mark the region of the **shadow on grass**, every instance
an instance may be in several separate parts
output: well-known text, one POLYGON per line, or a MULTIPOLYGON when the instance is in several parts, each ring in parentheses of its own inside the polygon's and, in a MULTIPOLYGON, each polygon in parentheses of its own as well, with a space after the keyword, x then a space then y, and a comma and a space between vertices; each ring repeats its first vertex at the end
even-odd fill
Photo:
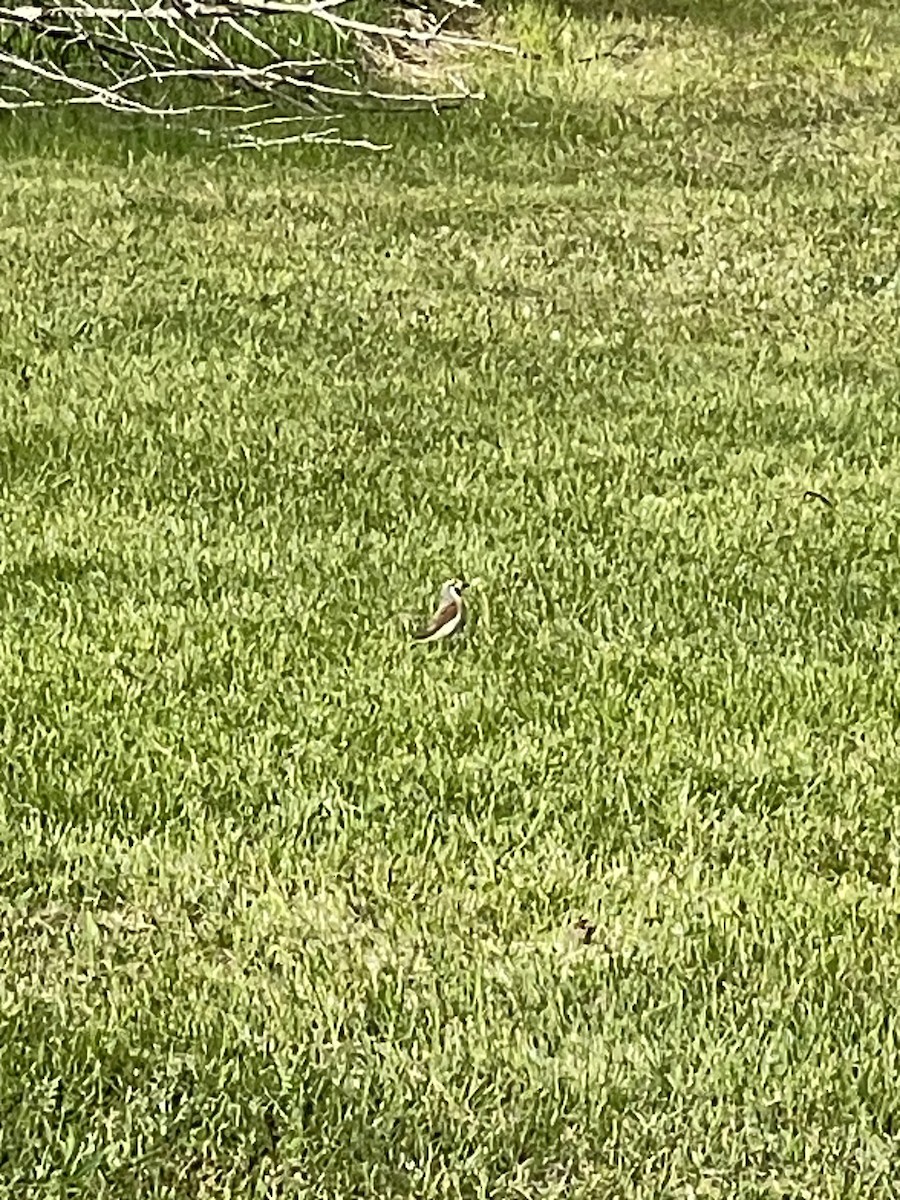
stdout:
MULTIPOLYGON (((836 12, 833 0, 753 0, 540 0, 541 6, 560 15, 593 22, 600 21, 682 20, 701 25, 716 26, 726 30, 743 30, 754 29, 762 32, 785 21, 819 24, 834 23, 836 12)), ((857 21, 867 13, 874 15, 895 10, 889 0, 868 0, 870 2, 852 6, 853 20, 857 21)), ((487 0, 486 7, 493 10, 513 13, 521 6, 514 0, 499 0, 493 4, 487 0)))
MULTIPOLYGON (((227 118, 206 112, 181 123, 125 116, 95 109, 68 108, 0 114, 0 151, 8 161, 31 156, 122 167, 147 158, 204 163, 230 162, 244 173, 274 157, 295 170, 343 171, 351 161, 361 177, 388 172, 410 186, 426 185, 449 167, 471 179, 517 178, 523 182, 553 166, 557 183, 585 171, 578 152, 585 147, 622 157, 641 178, 659 176, 659 146, 668 150, 670 182, 713 174, 696 139, 707 140, 716 162, 723 163, 719 138, 727 138, 727 159, 747 141, 767 154, 774 140, 794 130, 808 132, 825 123, 845 125, 872 109, 872 94, 827 93, 817 79, 787 89, 783 80, 740 82, 729 76, 673 82, 670 95, 646 93, 638 79, 625 100, 598 95, 584 102, 566 89, 573 81, 581 89, 581 67, 564 83, 541 63, 532 63, 524 75, 520 64, 508 63, 486 85, 488 100, 439 114, 428 110, 394 113, 356 111, 321 119, 349 141, 364 138, 394 150, 389 155, 338 145, 297 144, 265 151, 229 149, 222 135, 227 118), (205 134, 190 126, 206 125, 205 134)), ((866 0, 849 13, 831 0, 528 0, 540 10, 594 29, 601 20, 635 21, 668 19, 718 27, 727 33, 751 30, 811 38, 826 57, 842 61, 850 31, 884 16, 896 21, 896 9, 885 0, 866 0)), ((528 9, 516 0, 484 0, 488 16, 528 9)), ((900 84, 880 84, 876 101, 890 115, 900 84)), ((736 162, 731 173, 745 171, 746 163, 736 162)))

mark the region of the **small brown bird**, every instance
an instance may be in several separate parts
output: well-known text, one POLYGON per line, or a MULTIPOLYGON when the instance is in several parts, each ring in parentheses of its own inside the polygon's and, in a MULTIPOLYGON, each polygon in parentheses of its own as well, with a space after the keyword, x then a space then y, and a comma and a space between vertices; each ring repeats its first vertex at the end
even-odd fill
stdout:
POLYGON ((465 607, 462 593, 470 586, 463 579, 452 579, 445 582, 442 586, 439 603, 436 611, 427 623, 413 635, 413 641, 420 643, 434 642, 451 636, 461 631, 465 624, 465 607))

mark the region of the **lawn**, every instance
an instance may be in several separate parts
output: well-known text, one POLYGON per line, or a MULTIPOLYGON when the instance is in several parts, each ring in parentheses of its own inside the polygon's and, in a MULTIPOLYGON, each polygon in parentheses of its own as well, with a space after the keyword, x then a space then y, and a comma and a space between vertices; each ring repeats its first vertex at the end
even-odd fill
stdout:
POLYGON ((500 27, 543 58, 471 65, 489 93, 481 108, 381 126, 393 153, 305 149, 248 157, 81 122, 0 122, 0 1077, 0 1196, 18 1200, 570 1198, 602 1200, 896 1197, 900 1172, 900 760, 895 633, 900 613, 900 13, 892 2, 634 4, 518 9, 500 27), (410 625, 454 573, 481 577, 459 645, 411 647, 410 625))

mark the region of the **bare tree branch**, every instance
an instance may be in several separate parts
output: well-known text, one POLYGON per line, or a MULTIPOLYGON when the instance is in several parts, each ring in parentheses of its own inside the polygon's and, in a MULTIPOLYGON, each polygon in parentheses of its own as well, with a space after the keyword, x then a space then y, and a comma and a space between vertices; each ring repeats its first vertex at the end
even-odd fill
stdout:
POLYGON ((67 105, 89 105, 169 122, 207 111, 222 116, 220 129, 195 128, 205 138, 223 138, 238 149, 312 142, 382 148, 363 137, 343 136, 335 122, 351 108, 438 109, 480 97, 455 76, 444 72, 453 90, 410 89, 396 68, 414 52, 436 55, 475 50, 515 51, 454 26, 454 20, 479 11, 473 0, 426 0, 382 24, 353 17, 354 0, 193 0, 123 0, 121 5, 82 3, 48 6, 33 4, 0 7, 0 111, 67 105), (339 55, 314 52, 316 28, 326 30, 326 44, 346 47, 339 55), (368 77, 390 65, 397 87, 372 85, 368 77), (255 116, 252 121, 227 119, 230 114, 255 116))

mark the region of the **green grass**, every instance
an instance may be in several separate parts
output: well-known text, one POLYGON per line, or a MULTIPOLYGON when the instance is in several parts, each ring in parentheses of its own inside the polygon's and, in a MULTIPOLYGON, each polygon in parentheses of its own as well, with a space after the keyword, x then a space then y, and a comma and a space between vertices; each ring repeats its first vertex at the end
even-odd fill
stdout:
POLYGON ((480 110, 382 127, 398 145, 391 157, 338 151, 219 157, 155 136, 101 137, 83 122, 6 123, 0 130, 0 571, 0 1196, 33 1198, 262 1197, 864 1198, 895 1196, 900 1132, 897 651, 900 475, 900 154, 896 144, 900 19, 891 4, 738 6, 617 19, 521 8, 505 28, 544 53, 541 62, 482 67, 493 98, 480 110), (411 649, 405 613, 427 610, 443 577, 479 574, 471 627, 459 648, 411 649), (630 63, 578 62, 629 30, 648 43, 630 63), (581 916, 597 927, 587 946, 572 931, 581 916))

